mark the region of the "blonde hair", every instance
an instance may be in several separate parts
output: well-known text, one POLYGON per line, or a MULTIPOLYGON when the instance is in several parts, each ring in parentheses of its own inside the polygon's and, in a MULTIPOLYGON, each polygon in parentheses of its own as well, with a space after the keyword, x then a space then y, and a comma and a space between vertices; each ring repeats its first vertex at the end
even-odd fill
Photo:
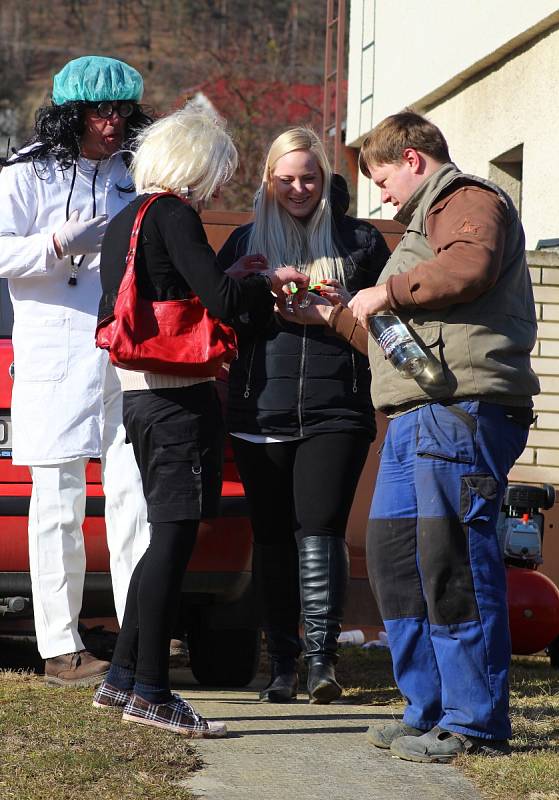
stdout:
POLYGON ((260 253, 265 255, 271 268, 283 265, 292 265, 309 275, 311 283, 317 283, 326 278, 335 278, 345 284, 344 260, 335 245, 332 233, 332 213, 330 198, 332 171, 320 139, 312 129, 303 126, 286 130, 274 140, 267 155, 262 182, 256 197, 254 223, 248 240, 247 253, 251 254, 260 253), (296 150, 309 151, 314 155, 323 178, 322 196, 308 221, 304 225, 279 204, 275 195, 273 177, 275 165, 282 156, 296 150))
POLYGON ((226 130, 224 121, 216 115, 187 106, 160 119, 141 131, 137 138, 137 149, 133 156, 130 171, 138 193, 168 190, 188 196, 195 205, 208 201, 217 190, 232 177, 237 167, 238 157, 236 149, 226 130))

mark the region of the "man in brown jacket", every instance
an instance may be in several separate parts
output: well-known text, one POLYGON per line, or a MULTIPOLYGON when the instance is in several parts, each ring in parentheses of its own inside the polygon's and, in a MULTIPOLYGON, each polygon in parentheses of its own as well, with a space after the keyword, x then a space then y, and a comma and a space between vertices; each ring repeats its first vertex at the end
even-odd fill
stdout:
MULTIPOLYGON (((509 470, 524 448, 532 418, 532 397, 540 389, 529 363, 536 334, 536 319, 522 227, 510 198, 494 183, 461 173, 451 161, 443 134, 432 123, 409 110, 383 120, 365 141, 360 152, 360 169, 381 188, 383 202, 390 202, 399 209, 395 218, 406 226, 404 236, 381 274, 378 285, 358 292, 348 306, 365 329, 370 315, 390 311, 401 317, 430 358, 430 369, 415 379, 405 380, 384 357, 378 345, 368 336, 374 405, 391 416, 373 499, 367 541, 368 570, 389 638, 396 680, 408 704, 402 721, 374 724, 367 733, 371 742, 406 760, 445 763, 464 751, 497 755, 509 752, 508 675, 510 652, 504 566, 496 533, 496 524, 509 470)), ((362 349, 365 333, 347 309, 312 306, 308 312, 295 312, 309 322, 324 321, 362 349)))

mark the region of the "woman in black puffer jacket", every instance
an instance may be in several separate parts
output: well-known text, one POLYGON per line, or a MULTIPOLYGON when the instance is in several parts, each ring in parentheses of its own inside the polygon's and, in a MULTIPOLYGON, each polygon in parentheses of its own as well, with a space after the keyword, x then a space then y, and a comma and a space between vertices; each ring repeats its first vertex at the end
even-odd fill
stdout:
MULTIPOLYGON (((253 575, 272 662, 272 678, 260 698, 272 702, 287 702, 298 694, 297 661, 300 651, 298 626, 301 609, 305 633, 305 656, 309 667, 308 690, 311 702, 328 703, 342 694, 334 672, 338 636, 341 628, 348 576, 348 557, 344 534, 357 483, 376 430, 370 396, 370 376, 367 360, 322 325, 304 327, 275 312, 273 297, 256 312, 251 311, 236 322, 240 357, 231 365, 229 377, 228 426, 250 509, 254 538, 253 575)), ((261 254, 270 267, 287 263, 308 274, 311 282, 329 301, 347 303, 355 291, 374 285, 390 253, 383 238, 372 225, 345 215, 350 201, 344 179, 332 173, 317 134, 307 128, 296 128, 279 135, 270 148, 256 205, 254 224, 235 229, 217 257, 225 269, 261 254)))

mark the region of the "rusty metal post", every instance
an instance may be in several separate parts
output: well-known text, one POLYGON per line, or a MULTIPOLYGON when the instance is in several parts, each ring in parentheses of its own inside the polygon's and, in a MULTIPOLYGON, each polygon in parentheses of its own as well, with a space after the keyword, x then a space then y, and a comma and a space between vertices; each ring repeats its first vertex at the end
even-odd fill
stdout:
POLYGON ((337 173, 341 170, 342 154, 342 133, 343 111, 342 103, 344 94, 343 91, 343 84, 345 60, 345 0, 338 0, 337 29, 336 75, 335 125, 334 144, 334 169, 337 173))
POLYGON ((327 152, 331 152, 333 138, 333 167, 335 171, 340 171, 342 158, 343 89, 343 82, 345 67, 345 23, 346 5, 345 0, 337 0, 336 14, 334 6, 334 0, 327 0, 327 9, 324 72, 323 122, 323 143, 327 152), (332 65, 334 28, 336 28, 336 63, 333 69, 332 65), (332 127, 334 135, 331 135, 332 127))
POLYGON ((323 144, 327 149, 328 141, 328 132, 330 125, 331 106, 330 89, 332 46, 333 10, 334 0, 327 0, 325 50, 324 71, 323 106, 323 144))

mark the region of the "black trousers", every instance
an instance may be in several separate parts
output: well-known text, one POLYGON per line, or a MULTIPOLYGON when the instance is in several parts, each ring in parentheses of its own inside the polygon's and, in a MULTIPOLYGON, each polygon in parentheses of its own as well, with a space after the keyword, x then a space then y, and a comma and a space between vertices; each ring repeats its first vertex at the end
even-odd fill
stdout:
POLYGON ((300 613, 298 541, 308 536, 343 537, 358 481, 369 450, 370 438, 366 433, 353 431, 321 434, 291 442, 257 444, 232 436, 234 454, 249 505, 255 547, 254 580, 270 654, 274 657, 296 657, 299 653, 298 627, 300 613))
POLYGON ((125 391, 123 397, 123 420, 127 436, 132 444, 140 472, 147 505, 148 521, 152 523, 217 516, 221 491, 224 430, 220 404, 214 382, 204 382, 193 386, 168 389, 125 391))
POLYGON ((195 544, 200 516, 216 516, 221 488, 221 460, 223 440, 223 426, 219 402, 213 381, 192 386, 172 389, 130 391, 124 392, 123 415, 127 436, 132 443, 141 474, 152 531, 150 545, 134 570, 128 592, 123 622, 113 657, 113 664, 135 671, 136 682, 158 688, 168 688, 169 644, 178 606, 183 577, 195 544))
POLYGON ((182 520, 182 521, 152 523, 152 533, 150 545, 136 566, 130 582, 122 627, 118 637, 112 661, 116 665, 135 672, 135 682, 161 689, 168 688, 169 656, 169 644, 175 620, 183 577, 195 544, 199 520, 182 520))

